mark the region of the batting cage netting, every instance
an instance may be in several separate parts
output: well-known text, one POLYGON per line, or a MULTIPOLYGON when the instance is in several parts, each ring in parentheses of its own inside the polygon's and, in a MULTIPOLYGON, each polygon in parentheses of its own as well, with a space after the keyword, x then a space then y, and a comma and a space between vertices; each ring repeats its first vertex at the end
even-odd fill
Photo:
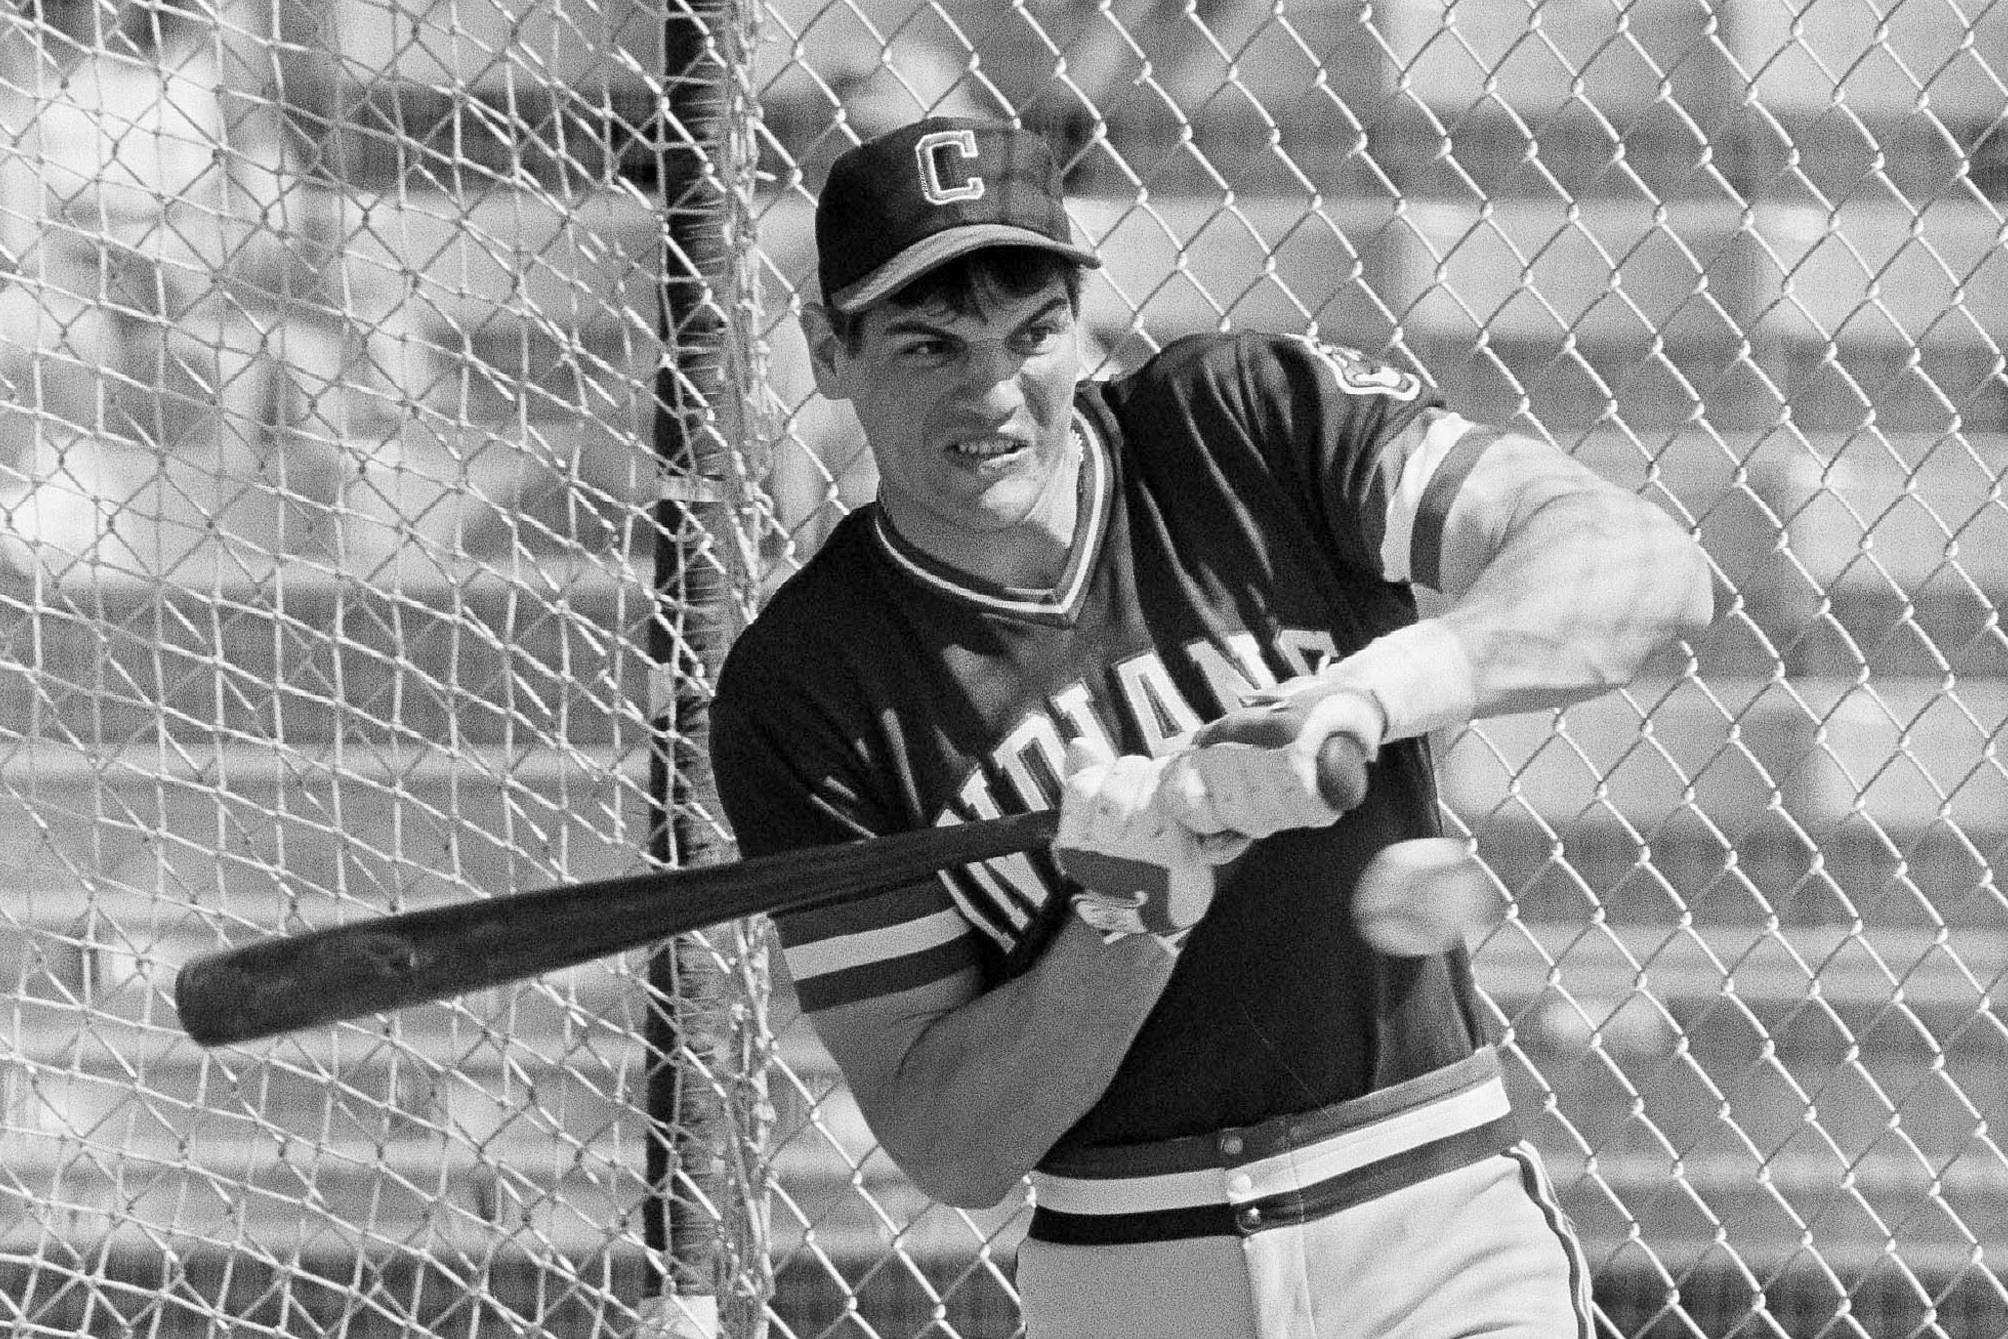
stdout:
POLYGON ((1010 1270, 1027 1203, 976 1214, 929 1203, 877 1151, 756 922, 424 1008, 207 1051, 181 1033, 170 992, 190 957, 274 933, 732 854, 702 763, 711 677, 729 637, 875 483, 854 422, 812 391, 796 314, 813 289, 810 202, 832 157, 863 135, 934 112, 1018 117, 1060 150, 1082 227, 1108 258, 1085 295, 1094 362, 1111 372, 1196 329, 1307 331, 1428 374, 1467 415, 1544 437, 1669 510, 1705 542, 1719 586, 1715 626, 1622 693, 1561 714, 1495 720, 1440 741, 1446 820, 1474 842, 1513 911, 1476 954, 1518 1101, 1589 1249, 1605 1335, 1976 1339, 2007 1334, 2008 909, 1998 877, 2008 833, 2008 504, 2007 11, 1949 0, 937 0, 319 0, 19 0, 0 23, 0 639, 0 1323, 14 1336, 997 1336, 1018 1329, 1010 1270))

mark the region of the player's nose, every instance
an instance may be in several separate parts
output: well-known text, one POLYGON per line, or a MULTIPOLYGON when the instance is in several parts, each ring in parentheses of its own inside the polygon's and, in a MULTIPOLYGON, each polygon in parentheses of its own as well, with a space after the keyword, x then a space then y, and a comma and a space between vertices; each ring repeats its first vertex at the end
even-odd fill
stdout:
POLYGON ((1025 370, 1025 360, 1003 346, 978 346, 971 349, 964 363, 958 389, 963 402, 972 409, 987 416, 1013 411, 1025 402, 1026 396, 1022 382, 1025 370))

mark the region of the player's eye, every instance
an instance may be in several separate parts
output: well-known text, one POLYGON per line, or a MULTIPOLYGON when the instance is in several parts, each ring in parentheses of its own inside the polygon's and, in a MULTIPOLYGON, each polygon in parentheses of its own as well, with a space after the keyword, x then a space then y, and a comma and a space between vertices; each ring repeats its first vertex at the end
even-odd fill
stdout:
POLYGON ((924 337, 904 341, 897 346, 896 352, 903 361, 922 363, 937 363, 946 359, 951 353, 948 341, 940 338, 924 337))
POLYGON ((1058 322, 1039 322, 1020 331, 1019 342, 1023 349, 1036 352, 1050 349, 1060 340, 1064 333, 1064 329, 1058 322))

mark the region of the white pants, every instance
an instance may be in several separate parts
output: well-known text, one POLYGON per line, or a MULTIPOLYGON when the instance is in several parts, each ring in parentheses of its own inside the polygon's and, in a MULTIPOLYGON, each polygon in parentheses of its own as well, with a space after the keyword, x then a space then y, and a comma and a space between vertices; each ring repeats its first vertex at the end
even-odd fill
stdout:
POLYGON ((1221 1235, 1159 1241, 1074 1246, 1027 1239, 1020 1248, 1016 1273, 1029 1339, 1473 1339, 1592 1339, 1586 1263, 1532 1146, 1522 1143, 1511 1150, 1303 1224, 1278 1225, 1244 1236, 1221 1235))

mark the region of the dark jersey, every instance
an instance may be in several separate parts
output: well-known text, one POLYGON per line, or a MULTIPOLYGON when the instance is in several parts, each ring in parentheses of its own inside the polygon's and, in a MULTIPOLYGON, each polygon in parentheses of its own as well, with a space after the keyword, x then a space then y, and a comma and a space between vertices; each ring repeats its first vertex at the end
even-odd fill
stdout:
MULTIPOLYGON (((1050 591, 999 589, 944 567, 906 545, 873 506, 852 513, 740 638, 723 671, 713 712, 713 760, 726 813, 747 856, 1056 805, 1066 740, 1098 733, 1118 752, 1164 753, 1254 690, 1315 669, 1416 618, 1410 580, 1433 581, 1444 512, 1489 433, 1442 409, 1416 379, 1305 338, 1241 335, 1182 339, 1127 377, 1080 387, 1074 420, 1084 448, 1080 520, 1068 570, 1050 591)), ((1233 867, 1110 1086, 1061 1147, 1127 1143, 1219 1129, 1348 1099, 1466 1057, 1484 1039, 1468 963, 1461 952, 1419 961, 1379 956, 1359 939, 1347 907, 1362 865, 1388 843, 1440 832, 1427 741, 1406 739, 1384 748, 1364 803, 1332 826, 1266 838, 1233 867)), ((992 985, 1026 969, 1068 914, 1068 883, 1043 852, 974 866, 862 901, 780 919, 785 960, 807 1011, 897 992, 973 967, 992 985)))

